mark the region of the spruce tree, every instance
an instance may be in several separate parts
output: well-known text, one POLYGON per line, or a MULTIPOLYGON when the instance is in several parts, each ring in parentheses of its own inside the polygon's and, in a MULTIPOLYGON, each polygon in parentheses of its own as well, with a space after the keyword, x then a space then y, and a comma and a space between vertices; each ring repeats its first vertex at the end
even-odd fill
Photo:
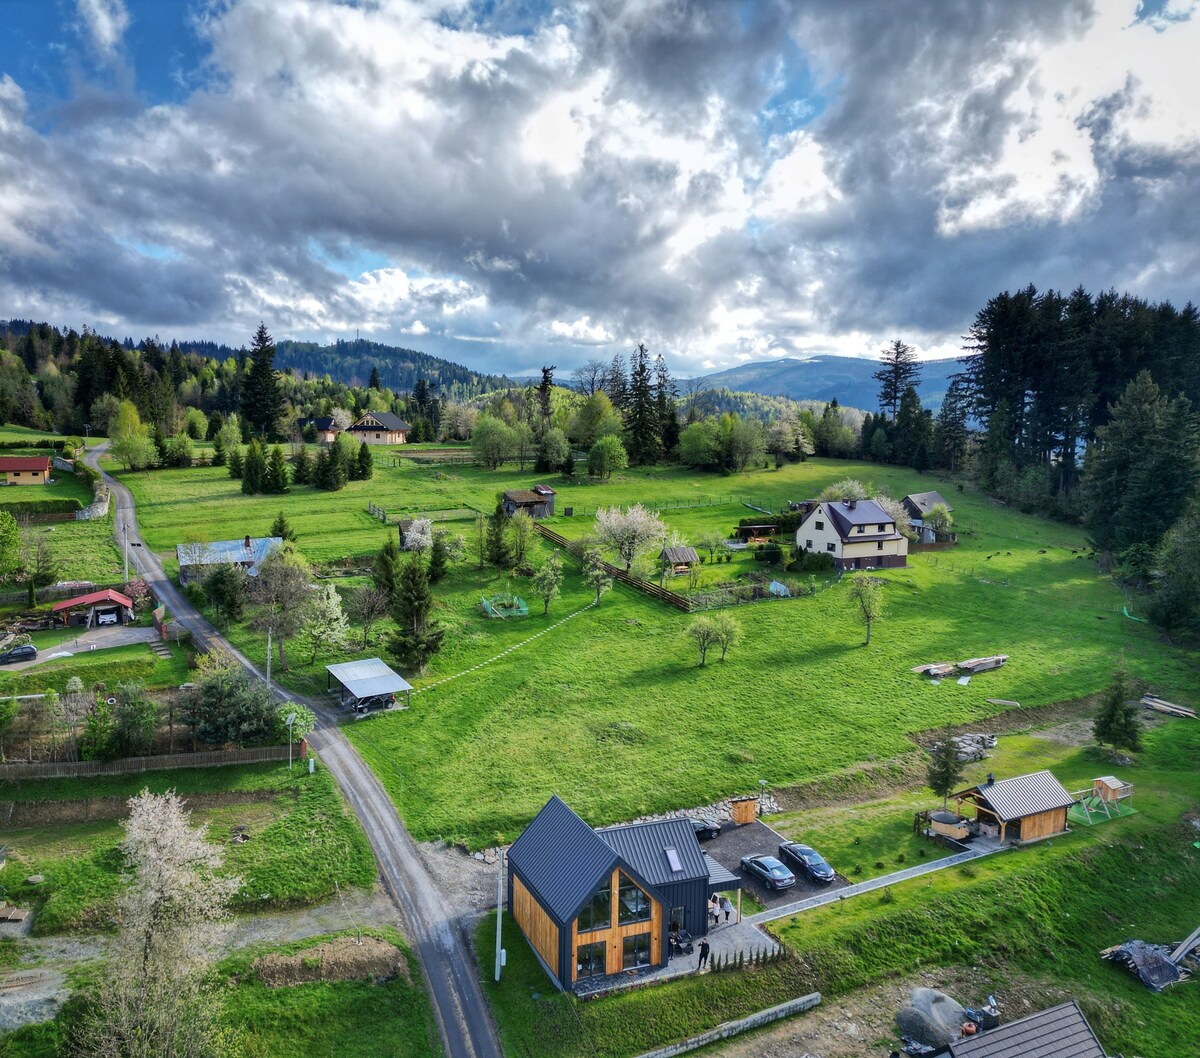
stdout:
POLYGON ((393 615, 398 627, 389 642, 390 651, 402 663, 420 672, 432 656, 440 647, 445 633, 432 616, 433 600, 428 571, 421 555, 412 554, 402 567, 397 584, 393 615))
POLYGON ((660 434, 660 451, 668 456, 676 450, 679 441, 680 429, 677 411, 675 384, 669 373, 665 360, 660 353, 655 359, 655 402, 656 416, 660 434))
POLYGON ((616 353, 605 378, 605 389, 613 407, 619 414, 623 414, 627 406, 629 386, 624 361, 621 353, 616 353))
POLYGON ((271 526, 268 535, 271 537, 276 537, 280 538, 285 542, 296 543, 297 537, 295 532, 290 526, 283 511, 280 511, 271 526))
POLYGON ((377 366, 373 364, 368 384, 368 388, 372 390, 379 390, 383 388, 377 366))
POLYGON ((626 419, 627 435, 627 450, 633 465, 650 465, 657 462, 660 453, 661 439, 652 376, 650 357, 644 344, 639 344, 632 357, 626 419))
POLYGON ((289 490, 289 475, 282 447, 276 444, 272 449, 267 465, 263 491, 273 494, 286 494, 289 490))
POLYGON ((329 450, 325 447, 320 447, 313 461, 309 475, 310 483, 316 487, 326 489, 329 472, 329 450))
POLYGON ((551 397, 554 384, 553 373, 556 369, 556 365, 542 366, 541 373, 541 380, 537 388, 538 417, 535 428, 536 438, 541 439, 550 427, 552 408, 551 397))
POLYGON ((951 380, 938 413, 935 430, 935 458, 938 466, 945 468, 955 474, 961 467, 966 454, 969 434, 967 425, 969 417, 970 403, 964 378, 956 375, 951 380))
POLYGON ((301 445, 293 459, 293 469, 292 474, 295 484, 309 484, 311 480, 312 463, 306 447, 301 445))
POLYGON ((241 479, 244 471, 244 460, 242 450, 240 445, 234 445, 228 456, 228 470, 230 479, 241 479))
POLYGON ((375 587, 387 596, 390 610, 395 608, 402 555, 397 538, 389 533, 384 545, 375 557, 372 572, 372 580, 375 587))
POLYGON ((932 748, 927 766, 927 784, 933 793, 943 797, 943 808, 946 807, 948 796, 962 780, 967 762, 958 760, 958 748, 951 731, 942 732, 941 740, 932 748))
POLYGON ((252 341, 250 353, 252 364, 242 384, 242 399, 241 406, 243 421, 248 424, 252 432, 265 439, 273 438, 283 411, 283 399, 274 365, 276 347, 264 324, 260 323, 252 341))
POLYGON ((889 412, 889 418, 895 419, 903 393, 907 387, 920 385, 920 366, 913 348, 898 339, 881 352, 881 368, 871 376, 880 383, 879 400, 880 409, 889 412))
POLYGON ((1136 752, 1141 750, 1141 726, 1139 705, 1134 700, 1134 693, 1129 683, 1127 671, 1122 667, 1115 672, 1112 681, 1106 691, 1093 726, 1094 735, 1101 746, 1107 744, 1116 749, 1123 749, 1136 752))
POLYGON ((219 433, 213 439, 213 450, 211 460, 211 465, 216 466, 221 466, 226 464, 226 455, 223 441, 219 433))
POLYGON ((488 524, 486 545, 487 557, 490 563, 502 569, 511 569, 514 563, 508 531, 509 516, 501 500, 497 504, 488 524))
POLYGON ((251 495, 263 493, 266 482, 266 461, 261 447, 256 439, 252 439, 247 449, 242 474, 242 493, 251 495))
POLYGON ((445 576, 448 571, 449 554, 447 543, 447 533, 443 530, 434 530, 430 552, 428 572, 429 579, 432 584, 439 583, 445 576))
POLYGON ((370 447, 365 441, 360 444, 357 460, 357 480, 368 480, 372 478, 374 465, 373 459, 370 447))

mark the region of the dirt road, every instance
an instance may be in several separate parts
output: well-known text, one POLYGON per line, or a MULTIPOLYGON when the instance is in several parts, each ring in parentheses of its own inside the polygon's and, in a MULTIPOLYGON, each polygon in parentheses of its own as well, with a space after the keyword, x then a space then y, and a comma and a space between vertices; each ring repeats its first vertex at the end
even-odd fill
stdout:
MULTIPOLYGON (((501 1052, 478 979, 465 923, 451 910, 424 864, 381 784, 339 730, 334 716, 320 703, 291 694, 272 682, 272 688, 282 700, 303 702, 315 711, 319 724, 308 740, 338 782, 360 822, 374 850, 384 887, 393 899, 406 931, 421 961, 447 1058, 501 1058, 501 1052)), ((103 476, 113 495, 115 538, 120 549, 128 538, 130 561, 201 649, 221 646, 259 678, 264 674, 220 635, 170 581, 156 555, 141 543, 133 497, 127 488, 107 474, 103 476)), ((84 460, 99 471, 99 456, 107 449, 107 444, 92 449, 84 460)))

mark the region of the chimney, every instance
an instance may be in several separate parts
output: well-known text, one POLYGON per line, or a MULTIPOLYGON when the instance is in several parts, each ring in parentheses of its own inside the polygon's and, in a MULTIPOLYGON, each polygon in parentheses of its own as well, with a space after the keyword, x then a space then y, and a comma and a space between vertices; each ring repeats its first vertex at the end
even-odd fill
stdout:
POLYGON ((847 505, 850 510, 856 509, 857 499, 851 499, 847 501, 847 505))
POLYGON ((995 782, 994 775, 995 774, 988 772, 985 785, 991 786, 995 782))
POLYGON ((246 535, 244 541, 244 546, 245 550, 249 551, 252 549, 251 538, 249 535, 246 535))

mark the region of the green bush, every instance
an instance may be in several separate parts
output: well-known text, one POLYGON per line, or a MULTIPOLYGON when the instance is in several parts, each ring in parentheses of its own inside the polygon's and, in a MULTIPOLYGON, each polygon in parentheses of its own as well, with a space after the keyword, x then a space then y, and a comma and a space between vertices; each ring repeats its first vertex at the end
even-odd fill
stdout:
POLYGON ((28 515, 73 513, 81 510, 84 506, 77 497, 64 498, 40 499, 17 503, 0 503, 0 510, 9 512, 15 515, 28 515))

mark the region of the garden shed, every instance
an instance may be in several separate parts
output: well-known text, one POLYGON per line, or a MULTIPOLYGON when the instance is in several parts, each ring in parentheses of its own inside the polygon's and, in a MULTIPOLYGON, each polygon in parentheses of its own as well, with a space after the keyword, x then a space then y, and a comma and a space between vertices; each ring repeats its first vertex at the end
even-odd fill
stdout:
POLYGON ((0 472, 5 476, 5 485, 44 485, 50 483, 51 461, 49 456, 0 456, 0 472))
POLYGON ((700 564, 700 559, 694 548, 690 546, 669 546, 663 548, 659 556, 659 560, 665 571, 675 575, 687 574, 692 566, 700 564))
POLYGON ((960 816, 965 802, 975 806, 977 820, 986 835, 996 837, 1003 843, 1010 840, 1026 843, 1065 833, 1067 829, 1067 811, 1077 801, 1048 770, 1032 774, 984 783, 953 794, 960 816))
POLYGON ((116 625, 128 623, 134 620, 132 599, 112 589, 106 589, 59 601, 52 606, 52 612, 57 616, 61 615, 64 624, 78 624, 89 628, 98 625, 116 625))
POLYGON ((403 695, 405 708, 410 704, 412 686, 380 659, 374 658, 327 666, 327 687, 332 693, 336 682, 341 704, 359 713, 373 707, 391 708, 396 702, 397 695, 403 695))
POLYGON ((553 516, 556 492, 552 487, 545 485, 537 485, 530 489, 505 490, 503 494, 503 505, 506 512, 510 517, 520 510, 526 511, 534 520, 553 516))
POLYGON ((1067 1058, 1106 1058, 1106 1053, 1076 1002, 1073 1000, 948 1044, 949 1058, 1067 1058))

